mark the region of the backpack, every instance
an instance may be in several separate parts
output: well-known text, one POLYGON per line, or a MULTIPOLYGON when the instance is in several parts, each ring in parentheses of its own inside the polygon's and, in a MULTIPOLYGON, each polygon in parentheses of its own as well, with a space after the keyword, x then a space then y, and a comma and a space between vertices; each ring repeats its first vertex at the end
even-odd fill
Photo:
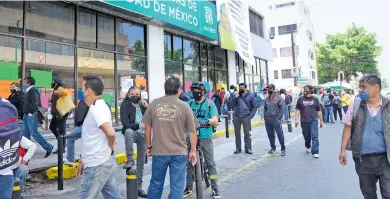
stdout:
POLYGON ((231 108, 231 103, 233 98, 231 97, 234 97, 235 93, 236 92, 230 92, 230 90, 228 91, 230 94, 228 98, 225 98, 225 104, 227 104, 227 108, 229 112, 230 111, 232 107, 231 108))
POLYGON ((0 150, 1 148, 0 155, 0 170, 2 170, 12 166, 19 161, 19 153, 20 141, 22 137, 22 133, 20 128, 18 124, 18 112, 15 106, 9 102, 4 100, 0 96, 0 112, 3 114, 0 114, 0 150))
POLYGON ((328 94, 324 94, 322 98, 325 106, 327 106, 331 104, 331 102, 329 94, 327 93, 328 94))
POLYGON ((292 96, 287 94, 285 94, 285 103, 288 105, 292 103, 292 96))

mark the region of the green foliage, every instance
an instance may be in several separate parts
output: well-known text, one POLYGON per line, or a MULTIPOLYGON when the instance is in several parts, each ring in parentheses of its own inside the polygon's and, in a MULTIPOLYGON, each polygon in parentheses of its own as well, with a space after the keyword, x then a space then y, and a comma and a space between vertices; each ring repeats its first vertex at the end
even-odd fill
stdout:
POLYGON ((335 80, 339 71, 343 71, 347 80, 350 81, 351 76, 356 75, 357 72, 376 74, 379 74, 375 58, 381 54, 382 47, 377 46, 376 34, 367 32, 364 27, 357 27, 354 23, 352 27, 348 28, 346 32, 341 33, 337 33, 333 35, 328 35, 324 44, 317 44, 316 51, 319 83, 324 83, 335 80))

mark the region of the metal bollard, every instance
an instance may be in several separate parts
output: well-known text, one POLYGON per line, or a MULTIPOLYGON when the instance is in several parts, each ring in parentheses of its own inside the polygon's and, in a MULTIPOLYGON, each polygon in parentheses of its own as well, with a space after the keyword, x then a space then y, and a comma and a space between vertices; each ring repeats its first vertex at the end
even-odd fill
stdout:
POLYGON ((63 155, 64 147, 63 142, 64 138, 61 134, 58 138, 58 179, 57 177, 58 185, 58 190, 63 190, 63 155))
POLYGON ((127 177, 126 181, 127 195, 127 199, 137 199, 138 197, 137 180, 136 171, 132 169, 127 169, 126 172, 127 177))
POLYGON ((288 132, 291 132, 289 133, 293 132, 292 128, 292 124, 290 120, 288 120, 287 123, 288 128, 288 132))
POLYGON ((225 120, 225 124, 226 134, 226 138, 229 138, 229 125, 228 121, 229 123, 228 118, 226 115, 225 120))
POLYGON ((14 183, 12 195, 12 199, 20 199, 21 197, 22 192, 21 194, 20 179, 18 178, 14 178, 14 183))

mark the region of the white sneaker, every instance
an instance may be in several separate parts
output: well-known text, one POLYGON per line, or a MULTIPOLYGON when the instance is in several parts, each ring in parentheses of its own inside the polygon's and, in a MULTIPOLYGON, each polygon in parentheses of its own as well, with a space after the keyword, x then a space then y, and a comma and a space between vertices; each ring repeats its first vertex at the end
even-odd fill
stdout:
POLYGON ((313 154, 314 159, 315 158, 319 158, 319 154, 313 154))
POLYGON ((73 167, 75 163, 76 162, 71 162, 67 160, 65 160, 64 163, 64 165, 69 165, 67 166, 73 167))
POLYGON ((310 153, 311 152, 311 148, 306 148, 306 153, 310 153))

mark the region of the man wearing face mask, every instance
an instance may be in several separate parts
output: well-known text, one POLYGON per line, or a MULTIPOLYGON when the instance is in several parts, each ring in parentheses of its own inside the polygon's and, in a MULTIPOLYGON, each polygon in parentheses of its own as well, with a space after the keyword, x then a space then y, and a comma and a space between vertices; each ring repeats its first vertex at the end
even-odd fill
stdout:
POLYGON ((145 198, 148 196, 142 189, 144 167, 146 154, 146 144, 145 135, 141 122, 144 114, 148 106, 147 102, 141 98, 141 93, 139 88, 133 85, 129 90, 127 95, 123 101, 120 108, 120 116, 121 122, 123 126, 122 131, 125 137, 126 152, 127 158, 127 162, 122 168, 129 170, 133 170, 132 173, 134 173, 135 168, 135 163, 133 157, 133 143, 137 143, 137 159, 136 172, 138 188, 138 197, 145 198))
POLYGON ((275 85, 271 84, 266 88, 268 88, 268 92, 269 96, 265 99, 264 116, 265 124, 268 137, 270 142, 271 148, 267 154, 271 154, 275 153, 276 149, 275 140, 275 132, 276 132, 279 142, 281 146, 281 156, 285 156, 286 155, 286 151, 283 131, 282 127, 283 109, 284 105, 285 107, 285 102, 281 96, 275 93, 275 85))
POLYGON ((251 92, 247 90, 247 85, 244 83, 239 83, 239 93, 235 95, 232 101, 232 106, 234 110, 234 114, 233 119, 235 134, 236 148, 235 154, 241 153, 241 126, 243 126, 244 133, 245 151, 248 154, 253 154, 252 150, 250 129, 251 131, 251 120, 257 112, 257 105, 255 97, 251 92))
POLYGON ((389 126, 390 118, 390 100, 381 95, 381 81, 379 77, 375 75, 365 75, 359 82, 359 99, 349 105, 346 115, 346 119, 342 137, 341 150, 339 157, 340 163, 345 166, 347 163, 347 147, 351 144, 348 150, 352 150, 353 159, 355 163, 355 170, 359 177, 361 191, 364 197, 368 199, 374 199, 378 198, 377 193, 377 184, 378 180, 382 198, 390 199, 390 130, 389 126))
POLYGON ((319 150, 318 127, 318 119, 320 119, 320 127, 323 128, 323 120, 321 111, 321 107, 320 103, 318 99, 312 95, 314 91, 313 87, 310 85, 306 85, 304 88, 304 95, 298 99, 296 106, 296 117, 295 122, 296 128, 301 122, 302 132, 305 141, 306 153, 310 153, 311 152, 314 158, 319 158, 319 150))
POLYGON ((17 108, 18 114, 19 119, 22 120, 23 118, 23 110, 24 96, 25 98, 24 92, 20 90, 17 83, 15 82, 13 82, 10 87, 10 91, 11 93, 7 100, 10 102, 17 108))
MULTIPOLYGON (((209 100, 204 96, 206 91, 204 83, 193 83, 191 86, 192 95, 194 96, 194 99, 188 102, 197 119, 201 126, 205 126, 219 123, 218 122, 218 113, 217 108, 213 101, 209 100)), ((203 153, 210 177, 211 182, 212 194, 213 198, 220 198, 220 195, 218 187, 217 174, 216 166, 214 158, 213 137, 213 130, 211 126, 207 128, 201 128, 200 131, 199 138, 201 149, 203 153)), ((188 162, 187 169, 187 185, 184 191, 184 198, 192 194, 193 183, 194 179, 192 177, 192 166, 190 162, 188 162)), ((187 143, 189 149, 191 145, 188 135, 187 134, 187 143)))

